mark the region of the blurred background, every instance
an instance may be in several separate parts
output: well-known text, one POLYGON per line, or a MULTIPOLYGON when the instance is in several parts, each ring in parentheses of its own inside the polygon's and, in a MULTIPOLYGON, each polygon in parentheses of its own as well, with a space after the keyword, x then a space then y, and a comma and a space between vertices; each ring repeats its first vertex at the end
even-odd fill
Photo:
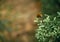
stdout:
POLYGON ((60 0, 0 0, 0 42, 60 42, 60 0))

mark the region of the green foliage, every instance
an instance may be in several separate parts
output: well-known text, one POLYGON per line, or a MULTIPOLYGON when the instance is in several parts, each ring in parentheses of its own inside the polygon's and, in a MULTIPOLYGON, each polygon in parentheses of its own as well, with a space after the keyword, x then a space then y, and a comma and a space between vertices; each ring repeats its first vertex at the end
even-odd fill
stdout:
POLYGON ((56 17, 57 13, 56 15, 57 11, 60 11, 60 1, 59 3, 60 0, 41 0, 42 4, 42 11, 44 14, 55 15, 56 17))
POLYGON ((1 20, 0 21, 0 31, 4 31, 5 27, 6 28, 4 24, 3 24, 1 20))
POLYGON ((43 20, 41 20, 37 18, 37 20, 36 20, 38 23, 38 29, 35 31, 37 31, 36 36, 39 41, 40 42, 55 42, 57 37, 58 39, 60 36, 60 12, 56 12, 59 14, 57 15, 59 16, 53 17, 49 15, 44 14, 44 15, 42 19, 43 20))
MULTIPOLYGON (((59 39, 60 41, 60 12, 56 12, 59 11, 60 11, 60 0, 34 0, 37 1, 41 1, 42 3, 42 13, 44 13, 44 17, 43 15, 42 19, 36 18, 37 19, 33 22, 37 22, 38 26, 38 29, 36 30, 37 34, 36 32, 36 38, 37 38, 39 42, 60 42, 59 39), (45 14, 50 14, 48 15, 45 14), (57 15, 57 13, 58 13, 58 14, 57 15)), ((7 32, 12 32, 11 25, 10 26, 11 22, 5 19, 6 20, 0 20, 0 33, 1 32, 5 30, 9 31, 7 32)), ((7 4, 6 6, 6 2, 5 4, 6 0, 0 0, 0 13, 2 9, 5 8, 8 10, 7 15, 8 13, 7 17, 9 15, 11 10, 12 10, 14 6, 10 4, 10 5, 7 4), (3 6, 4 4, 4 8, 3 6)), ((0 34, 0 42, 3 41, 1 42, 5 42, 6 39, 4 38, 5 37, 0 34)), ((0 19, 1 19, 1 13, 0 15, 0 19)), ((8 40, 7 42, 9 42, 8 40)))
POLYGON ((0 32, 5 31, 3 30, 7 30, 9 32, 13 31, 11 29, 11 22, 5 19, 6 20, 0 20, 0 32))

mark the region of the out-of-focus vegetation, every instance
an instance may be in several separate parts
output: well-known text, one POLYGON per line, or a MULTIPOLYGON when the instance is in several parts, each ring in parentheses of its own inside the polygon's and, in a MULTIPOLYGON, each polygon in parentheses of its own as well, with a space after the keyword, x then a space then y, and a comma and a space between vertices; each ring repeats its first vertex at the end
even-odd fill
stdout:
POLYGON ((57 11, 60 11, 60 0, 40 0, 42 4, 42 10, 43 14, 47 14, 56 16, 57 15, 57 11))
MULTIPOLYGON (((36 38, 37 38, 39 42, 60 42, 60 0, 40 0, 42 4, 42 11, 43 15, 42 19, 37 18, 36 20, 38 25, 38 29, 36 31, 36 38)), ((7 21, 9 20, 1 20, 1 18, 0 19, 0 42, 5 42, 6 40, 4 37, 4 35, 2 35, 2 32, 4 32, 4 30, 7 30, 7 28, 10 28, 10 24, 9 27, 8 26, 6 29, 6 25, 12 23, 7 21)), ((6 0, 0 0, 0 11, 4 2, 5 3, 6 0)), ((10 29, 8 29, 8 31, 9 32, 12 30, 10 29)), ((0 17, 1 17, 1 13, 0 12, 0 17)), ((9 42, 8 40, 7 42, 9 42)), ((10 9, 10 8, 9 7, 9 9, 10 9)))
POLYGON ((36 21, 38 25, 38 30, 37 28, 36 33, 37 31, 36 36, 39 42, 60 42, 60 0, 41 0, 42 4, 42 11, 43 15, 42 19, 36 18, 36 20, 34 21, 36 21))
POLYGON ((48 15, 45 14, 42 19, 42 20, 37 19, 39 18, 36 19, 38 23, 38 28, 40 28, 35 31, 37 31, 36 36, 39 41, 40 42, 60 42, 60 13, 58 13, 58 16, 54 17, 52 17, 48 15))

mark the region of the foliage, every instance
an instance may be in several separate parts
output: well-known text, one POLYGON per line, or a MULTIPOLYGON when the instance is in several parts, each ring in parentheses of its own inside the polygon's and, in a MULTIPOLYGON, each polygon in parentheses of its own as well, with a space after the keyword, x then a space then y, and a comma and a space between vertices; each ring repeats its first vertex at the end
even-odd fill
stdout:
POLYGON ((60 0, 40 0, 42 4, 42 10, 43 14, 47 14, 56 16, 57 15, 56 12, 59 11, 60 11, 60 0))
MULTIPOLYGON (((59 42, 60 38, 60 12, 56 12, 59 11, 60 11, 60 0, 34 0, 37 1, 41 1, 42 3, 42 9, 43 15, 42 19, 36 18, 35 23, 36 21, 38 25, 38 29, 36 31, 36 38, 37 38, 39 42, 59 42), (58 14, 57 15, 57 13, 58 13, 58 14), (47 14, 48 14, 48 15, 47 16, 47 14)), ((0 32, 4 31, 5 30, 9 31, 7 32, 12 32, 11 28, 11 24, 10 26, 11 22, 5 19, 6 20, 0 20, 0 32), (8 29, 7 30, 7 28, 8 28, 8 29)), ((5 5, 6 2, 6 0, 0 0, 0 12, 3 8, 3 6, 2 8, 3 4, 5 7, 4 8, 6 7, 8 7, 6 9, 9 11, 13 8, 13 5, 5 5)), ((3 37, 5 36, 0 34, 0 42, 1 42, 2 39, 2 42, 5 42, 6 39, 3 37)), ((9 13, 11 12, 7 12, 9 13)), ((1 13, 0 15, 1 17, 1 13)))
POLYGON ((43 18, 40 20, 38 17, 36 20, 38 24, 38 30, 37 28, 36 33, 37 31, 36 36, 39 41, 40 42, 58 42, 58 41, 60 37, 60 12, 56 12, 58 13, 58 16, 53 17, 50 15, 48 15, 44 14, 43 18))

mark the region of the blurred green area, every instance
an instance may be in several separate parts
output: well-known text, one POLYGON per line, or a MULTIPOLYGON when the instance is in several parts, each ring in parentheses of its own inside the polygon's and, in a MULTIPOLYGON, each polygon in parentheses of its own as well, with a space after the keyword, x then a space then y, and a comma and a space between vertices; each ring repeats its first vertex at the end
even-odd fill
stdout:
POLYGON ((53 15, 56 16, 58 11, 60 11, 60 0, 41 0, 42 4, 42 12, 45 14, 53 15))
POLYGON ((37 20, 36 20, 38 24, 38 30, 37 28, 36 33, 37 31, 36 36, 39 41, 40 42, 60 42, 60 12, 59 12, 56 17, 52 17, 46 14, 45 13, 42 19, 43 20, 39 20, 37 17, 37 20))
POLYGON ((38 18, 36 20, 38 24, 38 30, 37 28, 36 33, 37 31, 36 36, 39 42, 60 42, 60 0, 41 0, 42 4, 42 10, 43 16, 41 20, 38 18))
MULTIPOLYGON (((36 30, 37 34, 36 32, 36 37, 38 40, 38 42, 60 42, 60 0, 40 0, 42 3, 42 10, 43 16, 41 20, 40 19, 36 19, 38 25, 38 29, 36 30)), ((10 24, 11 22, 5 19, 6 20, 1 20, 1 19, 0 17, 0 42, 5 42, 6 40, 4 37, 4 35, 1 35, 1 33, 3 33, 5 29, 6 31, 6 28, 12 28, 10 26, 10 24), (6 23, 7 25, 8 23, 9 27, 6 27, 6 23)), ((0 0, 0 10, 1 12, 2 4, 3 6, 6 0, 0 0)), ((8 9, 10 10, 12 8, 10 4, 8 7, 10 7, 8 9)), ((8 29, 9 33, 11 30, 12 29, 8 29)), ((1 13, 0 16, 1 17, 1 13)), ((9 42, 8 40, 7 42, 9 42)), ((36 1, 37 0, 35 0, 35 1, 36 1)))

